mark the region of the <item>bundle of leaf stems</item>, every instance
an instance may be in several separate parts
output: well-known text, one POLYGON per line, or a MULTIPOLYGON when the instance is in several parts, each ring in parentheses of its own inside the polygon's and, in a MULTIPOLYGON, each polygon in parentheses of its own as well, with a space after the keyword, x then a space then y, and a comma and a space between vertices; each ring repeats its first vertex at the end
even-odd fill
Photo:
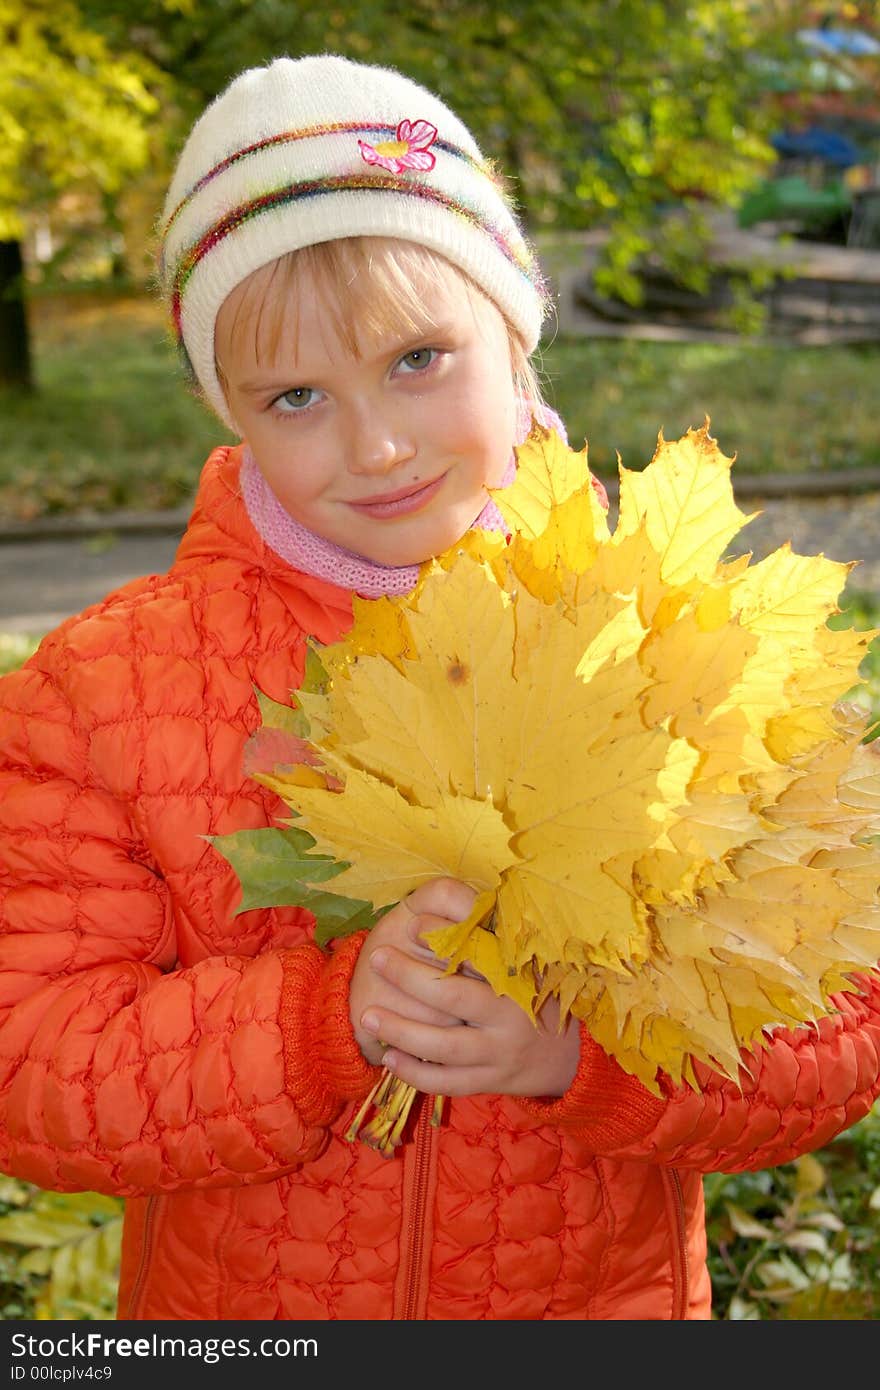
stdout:
MULTIPOLYGON (((381 1075, 360 1108, 346 1133, 346 1139, 350 1142, 360 1139, 385 1157, 390 1157, 402 1140, 405 1127, 418 1091, 414 1086, 401 1080, 384 1067, 381 1075), (365 1118, 372 1108, 373 1113, 369 1121, 364 1125, 365 1118)), ((436 1095, 433 1099, 431 1125, 440 1125, 444 1097, 436 1095)))

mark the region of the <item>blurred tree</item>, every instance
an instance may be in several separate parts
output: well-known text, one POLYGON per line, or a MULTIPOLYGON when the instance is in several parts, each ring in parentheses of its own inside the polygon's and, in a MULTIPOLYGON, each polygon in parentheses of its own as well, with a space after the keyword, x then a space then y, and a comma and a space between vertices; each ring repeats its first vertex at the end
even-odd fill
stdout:
POLYGON ((238 70, 278 55, 331 51, 400 68, 443 95, 471 127, 484 149, 509 175, 514 194, 532 230, 608 228, 598 288, 638 304, 641 294, 640 269, 651 252, 690 289, 705 289, 711 209, 738 202, 775 157, 768 139, 775 117, 767 93, 767 72, 775 57, 791 55, 797 28, 811 19, 814 7, 801 0, 555 0, 443 0, 330 0, 318 7, 310 0, 140 0, 136 8, 116 0, 0 0, 0 33, 5 57, 0 89, 0 240, 17 241, 23 207, 33 207, 85 176, 111 195, 147 156, 146 126, 155 111, 155 74, 164 75, 167 97, 153 124, 154 168, 161 172, 161 141, 170 160, 194 116, 238 70))
POLYGON ((813 13, 806 0, 555 0, 444 0, 330 0, 321 7, 298 0, 194 0, 172 12, 158 0, 143 0, 136 10, 123 13, 117 0, 83 0, 84 6, 119 44, 136 46, 172 76, 186 121, 240 69, 278 55, 331 51, 400 68, 443 95, 471 127, 485 150, 509 174, 515 195, 531 227, 585 229, 602 224, 612 229, 602 273, 606 290, 639 302, 638 262, 652 249, 694 289, 705 275, 706 214, 713 206, 736 203, 775 157, 768 140, 774 116, 767 102, 767 66, 776 54, 791 56, 794 33, 813 13))
POLYGON ((113 51, 103 37, 88 27, 74 0, 0 0, 0 222, 0 383, 31 389, 32 375, 24 300, 22 243, 26 212, 50 205, 63 192, 87 185, 110 195, 143 166, 148 156, 148 127, 157 110, 157 98, 149 88, 159 75, 139 52, 125 54, 113 51))

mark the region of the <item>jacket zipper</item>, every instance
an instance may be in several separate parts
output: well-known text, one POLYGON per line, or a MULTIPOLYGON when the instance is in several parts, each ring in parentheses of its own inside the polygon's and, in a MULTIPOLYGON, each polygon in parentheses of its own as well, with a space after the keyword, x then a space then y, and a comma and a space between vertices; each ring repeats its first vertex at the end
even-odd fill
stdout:
POLYGON ((421 1276, 425 1237, 425 1224, 432 1140, 431 1116, 433 1097, 423 1096, 413 1141, 413 1174, 410 1189, 411 1199, 409 1204, 408 1223, 405 1235, 407 1282, 400 1316, 402 1320, 415 1320, 421 1291, 421 1276))
POLYGON ((668 1171, 668 1189, 671 1195, 675 1220, 675 1240, 672 1254, 673 1282, 672 1320, 686 1320, 689 1297, 689 1269, 684 1198, 680 1174, 675 1168, 668 1171))
POLYGON ((135 1317, 145 1281, 147 1269, 151 1258, 158 1197, 154 1195, 147 1199, 143 1230, 141 1255, 136 1276, 132 1285, 132 1291, 130 1296, 127 1316, 131 1318, 135 1317))

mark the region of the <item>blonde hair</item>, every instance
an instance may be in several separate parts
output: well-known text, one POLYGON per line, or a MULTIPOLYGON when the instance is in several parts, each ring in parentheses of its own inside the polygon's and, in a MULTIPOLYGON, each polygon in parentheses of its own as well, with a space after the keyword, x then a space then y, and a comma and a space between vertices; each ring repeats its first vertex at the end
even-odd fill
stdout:
MULTIPOLYGON (((465 283, 469 294, 487 298, 471 278, 445 257, 425 247, 396 238, 355 236, 317 243, 285 254, 249 276, 230 328, 236 333, 244 322, 252 324, 257 358, 275 359, 291 306, 296 313, 297 289, 304 275, 315 283, 338 338, 355 357, 359 357, 364 333, 370 336, 399 331, 402 335, 421 330, 425 324, 424 283, 441 284, 453 274, 465 283)), ((543 406, 543 396, 536 370, 521 338, 500 309, 507 331, 514 388, 524 400, 543 406)), ((226 385, 222 364, 215 358, 216 372, 225 392, 226 385)))

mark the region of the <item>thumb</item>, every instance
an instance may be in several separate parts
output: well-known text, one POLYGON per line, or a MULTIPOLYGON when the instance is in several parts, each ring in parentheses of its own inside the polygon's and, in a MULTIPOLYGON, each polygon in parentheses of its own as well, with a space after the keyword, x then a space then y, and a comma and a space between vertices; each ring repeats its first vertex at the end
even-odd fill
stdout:
POLYGON ((470 912, 477 894, 475 890, 465 883, 450 877, 440 877, 421 885, 404 900, 411 912, 418 916, 424 915, 444 918, 449 921, 463 921, 470 912))

